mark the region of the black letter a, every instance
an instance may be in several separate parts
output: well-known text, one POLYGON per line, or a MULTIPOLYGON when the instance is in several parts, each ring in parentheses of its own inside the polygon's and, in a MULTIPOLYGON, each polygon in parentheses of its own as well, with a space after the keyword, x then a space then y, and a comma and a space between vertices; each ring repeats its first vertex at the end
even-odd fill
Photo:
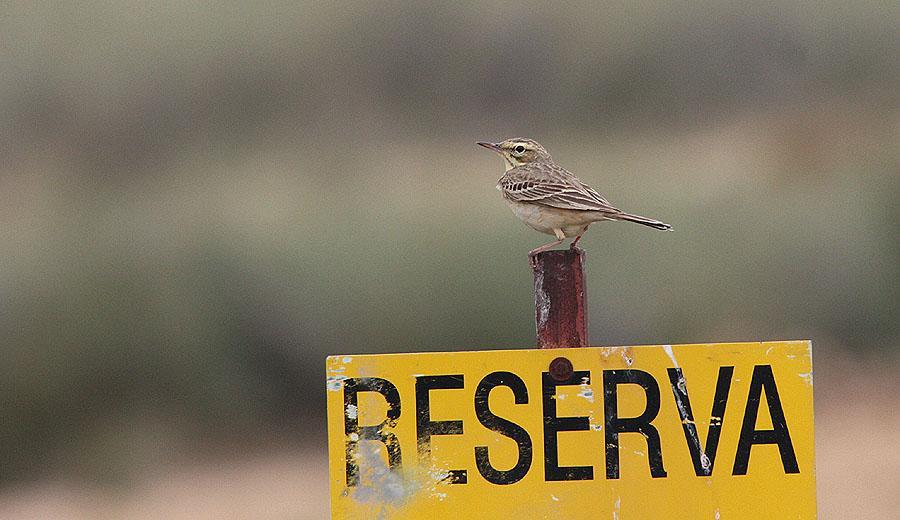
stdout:
POLYGON ((793 448, 777 389, 771 365, 755 365, 752 376, 747 403, 733 469, 733 475, 746 475, 752 446, 756 444, 777 444, 779 449, 785 473, 799 473, 798 463, 793 448), (769 411, 773 426, 773 430, 756 430, 755 426, 760 403, 761 390, 764 390, 769 411))

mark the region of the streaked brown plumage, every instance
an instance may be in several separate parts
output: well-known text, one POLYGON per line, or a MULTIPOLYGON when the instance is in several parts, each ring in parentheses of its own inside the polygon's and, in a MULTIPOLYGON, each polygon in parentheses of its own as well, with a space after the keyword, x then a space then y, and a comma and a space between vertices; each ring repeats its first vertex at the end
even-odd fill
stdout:
POLYGON ((621 220, 633 222, 662 230, 672 230, 671 226, 660 221, 624 212, 614 207, 595 190, 555 163, 547 151, 538 142, 525 138, 513 138, 498 143, 478 142, 477 144, 498 152, 506 163, 506 173, 499 179, 497 187, 515 214, 528 226, 540 232, 556 236, 557 240, 530 251, 531 256, 556 246, 568 237, 576 237, 570 246, 574 248, 591 223, 609 220, 621 220))

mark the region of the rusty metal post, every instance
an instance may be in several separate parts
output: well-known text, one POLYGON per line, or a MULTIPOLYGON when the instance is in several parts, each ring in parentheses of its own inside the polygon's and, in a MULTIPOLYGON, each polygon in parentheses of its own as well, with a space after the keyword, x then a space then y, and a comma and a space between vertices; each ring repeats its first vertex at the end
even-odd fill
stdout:
POLYGON ((587 312, 584 273, 584 251, 579 248, 562 250, 553 250, 540 253, 535 256, 533 270, 536 326, 538 346, 543 349, 587 346, 587 312))

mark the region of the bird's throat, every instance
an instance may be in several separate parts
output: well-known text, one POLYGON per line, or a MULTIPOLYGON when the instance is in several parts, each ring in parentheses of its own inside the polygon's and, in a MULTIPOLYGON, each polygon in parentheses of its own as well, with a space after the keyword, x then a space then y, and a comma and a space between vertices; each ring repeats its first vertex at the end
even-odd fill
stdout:
POLYGON ((514 163, 512 159, 504 154, 505 170, 507 172, 514 168, 518 166, 519 164, 514 163))

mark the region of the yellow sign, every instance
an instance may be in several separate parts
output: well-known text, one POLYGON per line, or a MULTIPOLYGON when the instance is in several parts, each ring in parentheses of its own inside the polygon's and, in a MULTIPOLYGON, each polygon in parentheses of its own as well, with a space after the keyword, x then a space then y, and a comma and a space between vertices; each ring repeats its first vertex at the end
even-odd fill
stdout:
POLYGON ((332 518, 344 519, 481 519, 594 518, 633 519, 698 518, 709 519, 814 518, 816 514, 811 345, 808 341, 782 342, 370 355, 328 357, 327 364, 327 395, 332 518))

